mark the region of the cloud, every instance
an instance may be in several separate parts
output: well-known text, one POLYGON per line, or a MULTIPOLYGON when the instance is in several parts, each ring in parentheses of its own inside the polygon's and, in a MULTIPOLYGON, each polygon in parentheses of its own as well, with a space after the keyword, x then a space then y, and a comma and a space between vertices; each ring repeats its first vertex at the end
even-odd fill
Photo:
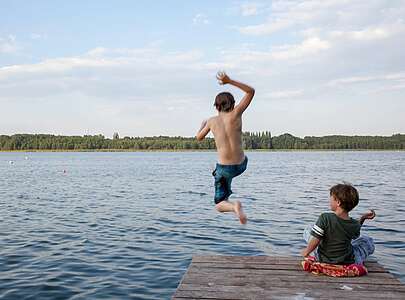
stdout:
POLYGON ((206 25, 210 24, 210 22, 206 15, 199 13, 198 15, 197 13, 193 19, 193 24, 196 25, 201 24, 206 25))
POLYGON ((318 0, 305 1, 300 0, 290 1, 272 1, 268 16, 265 22, 239 27, 239 32, 250 37, 266 41, 262 43, 260 49, 253 46, 242 51, 236 49, 228 49, 227 54, 223 59, 228 63, 234 62, 236 68, 245 68, 253 73, 259 73, 263 76, 278 76, 277 82, 288 81, 288 77, 297 76, 302 77, 302 82, 311 83, 331 87, 331 81, 343 78, 360 77, 364 78, 376 73, 396 73, 405 67, 401 50, 405 47, 405 1, 389 1, 373 0, 367 1, 345 0, 322 1, 318 0), (264 49, 267 43, 268 50, 264 49), (268 38, 262 39, 266 34, 268 38))
POLYGON ((242 16, 253 16, 258 14, 259 5, 255 3, 243 3, 245 4, 241 4, 240 9, 242 16))
POLYGON ((345 78, 341 78, 329 81, 326 85, 333 88, 342 87, 347 88, 345 87, 351 86, 349 87, 363 86, 362 90, 365 91, 364 94, 376 94, 404 89, 405 89, 405 73, 401 72, 402 73, 387 73, 378 75, 358 76, 349 77, 345 78), (366 88, 363 87, 366 85, 366 88))
MULTIPOLYGON (((194 133, 194 129, 174 124, 180 120, 187 122, 198 122, 212 112, 212 100, 217 88, 215 77, 218 63, 206 63, 203 52, 196 50, 181 52, 166 52, 156 48, 116 48, 96 47, 79 56, 48 59, 38 63, 0 67, 0 100, 4 113, 14 111, 10 116, 2 119, 2 124, 11 127, 18 128, 12 116, 18 111, 19 115, 27 116, 31 114, 29 130, 39 130, 45 114, 49 116, 49 127, 58 132, 73 134, 77 133, 76 128, 91 128, 97 128, 96 132, 107 132, 113 130, 109 124, 113 122, 118 127, 126 129, 119 132, 128 135, 166 134, 179 135, 189 135, 194 133)), ((9 130, 3 125, 3 130, 9 130)))
POLYGON ((340 3, 344 3, 344 1, 289 1, 277 0, 272 2, 270 9, 269 8, 270 14, 266 22, 261 24, 244 26, 239 28, 239 31, 244 34, 251 35, 269 35, 279 31, 303 24, 307 24, 313 20, 319 18, 319 15, 327 10, 331 9, 340 3))
POLYGON ((20 48, 17 44, 16 39, 17 38, 13 35, 9 35, 5 38, 0 37, 0 53, 8 54, 12 54, 17 52, 20 48))
POLYGON ((215 75, 216 65, 212 66, 204 62, 202 52, 192 50, 184 52, 175 52, 165 53, 156 48, 124 49, 111 49, 99 47, 91 50, 81 56, 47 59, 38 63, 0 67, 0 99, 29 99, 33 100, 52 97, 64 94, 77 93, 91 97, 105 100, 114 98, 118 101, 142 101, 146 99, 160 99, 172 93, 172 86, 182 86, 181 90, 175 91, 179 95, 187 95, 198 89, 192 82, 208 72, 215 75))
POLYGON ((393 23, 385 24, 377 26, 372 26, 364 28, 360 30, 354 30, 340 31, 342 30, 331 31, 329 34, 330 38, 335 39, 347 40, 360 41, 372 41, 386 39, 391 37, 405 32, 405 24, 401 21, 393 23))
POLYGON ((274 51, 271 52, 271 56, 275 59, 280 60, 285 60, 290 59, 299 58, 303 56, 313 55, 321 51, 326 50, 330 48, 330 44, 328 41, 322 40, 316 37, 310 38, 303 41, 302 43, 294 45, 287 45, 276 47, 274 51))
POLYGON ((278 99, 294 98, 302 96, 304 93, 304 91, 302 90, 284 90, 282 91, 276 91, 268 93, 265 96, 269 98, 278 99))
POLYGON ((47 37, 47 35, 46 34, 32 33, 30 36, 31 39, 34 40, 46 39, 47 37))
POLYGON ((255 25, 251 25, 243 27, 240 27, 239 30, 242 34, 253 35, 259 35, 257 36, 271 34, 281 30, 287 28, 293 24, 294 24, 294 20, 282 19, 281 20, 277 20, 263 24, 255 25))
POLYGON ((402 23, 405 12, 405 5, 404 1, 389 1, 373 0, 367 1, 345 0, 331 0, 327 1, 317 0, 293 0, 291 1, 277 0, 272 2, 271 7, 265 11, 270 11, 267 20, 263 23, 244 26, 237 28, 241 34, 261 36, 262 35, 271 35, 278 32, 289 30, 287 34, 304 32, 316 28, 325 34, 329 33, 333 33, 337 36, 348 36, 355 39, 383 38, 389 35, 394 28, 388 28, 386 24, 402 23))

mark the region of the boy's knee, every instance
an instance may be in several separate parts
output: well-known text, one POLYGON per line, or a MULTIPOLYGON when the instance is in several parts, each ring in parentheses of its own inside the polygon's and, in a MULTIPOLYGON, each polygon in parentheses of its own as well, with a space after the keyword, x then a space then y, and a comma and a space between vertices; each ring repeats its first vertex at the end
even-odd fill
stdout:
POLYGON ((227 199, 223 199, 225 200, 221 200, 214 202, 216 203, 215 208, 218 212, 223 212, 228 210, 224 207, 224 201, 227 201, 227 199))

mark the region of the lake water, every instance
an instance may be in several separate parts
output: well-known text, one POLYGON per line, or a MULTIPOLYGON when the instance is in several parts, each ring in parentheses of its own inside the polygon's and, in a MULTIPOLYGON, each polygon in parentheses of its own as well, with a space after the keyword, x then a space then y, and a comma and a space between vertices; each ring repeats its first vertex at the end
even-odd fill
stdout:
POLYGON ((332 185, 346 181, 356 185, 360 194, 360 203, 350 215, 358 217, 369 208, 375 208, 377 215, 376 219, 365 223, 362 232, 373 237, 376 244, 375 258, 405 283, 405 152, 248 152, 249 164, 245 173, 233 180, 233 197, 241 199, 249 219, 247 226, 242 226, 232 214, 220 214, 215 211, 213 203, 213 179, 211 175, 216 159, 215 152, 188 153, 0 153, 0 299, 170 299, 189 264, 194 254, 261 255, 297 255, 305 245, 301 233, 308 224, 315 222, 320 213, 328 210, 329 189, 332 185))

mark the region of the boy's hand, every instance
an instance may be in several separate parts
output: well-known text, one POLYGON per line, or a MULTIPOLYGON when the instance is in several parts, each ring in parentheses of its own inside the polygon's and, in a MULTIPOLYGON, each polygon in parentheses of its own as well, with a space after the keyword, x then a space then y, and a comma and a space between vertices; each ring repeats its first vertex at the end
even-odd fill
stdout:
POLYGON ((309 254, 306 248, 302 250, 301 250, 300 254, 304 257, 307 257, 309 254))
POLYGON ((371 210, 364 214, 363 217, 365 219, 374 219, 374 218, 376 215, 374 210, 372 208, 371 210))
POLYGON ((216 76, 217 79, 220 85, 221 83, 221 85, 228 84, 230 81, 230 79, 228 75, 223 71, 219 71, 216 76))
POLYGON ((359 221, 362 226, 364 222, 367 219, 374 219, 375 215, 376 217, 375 211, 371 209, 371 210, 366 213, 363 215, 361 217, 359 221))

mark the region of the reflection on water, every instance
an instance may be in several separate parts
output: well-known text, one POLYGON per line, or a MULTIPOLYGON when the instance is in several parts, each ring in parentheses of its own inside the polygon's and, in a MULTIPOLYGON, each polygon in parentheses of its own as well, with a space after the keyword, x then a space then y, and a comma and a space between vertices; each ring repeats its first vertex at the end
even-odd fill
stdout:
POLYGON ((351 214, 355 218, 369 208, 375 208, 377 215, 376 219, 365 223, 361 231, 373 237, 376 243, 375 258, 405 282, 405 152, 249 152, 249 165, 247 171, 233 181, 234 198, 241 198, 249 218, 248 224, 242 227, 231 214, 218 214, 213 207, 213 180, 211 173, 216 161, 215 153, 0 153, 0 299, 29 298, 70 299, 116 298, 168 299, 172 295, 194 254, 263 255, 298 255, 304 244, 302 232, 306 225, 315 221, 320 213, 328 209, 328 189, 334 184, 344 181, 352 182, 360 192, 360 204, 351 214))

